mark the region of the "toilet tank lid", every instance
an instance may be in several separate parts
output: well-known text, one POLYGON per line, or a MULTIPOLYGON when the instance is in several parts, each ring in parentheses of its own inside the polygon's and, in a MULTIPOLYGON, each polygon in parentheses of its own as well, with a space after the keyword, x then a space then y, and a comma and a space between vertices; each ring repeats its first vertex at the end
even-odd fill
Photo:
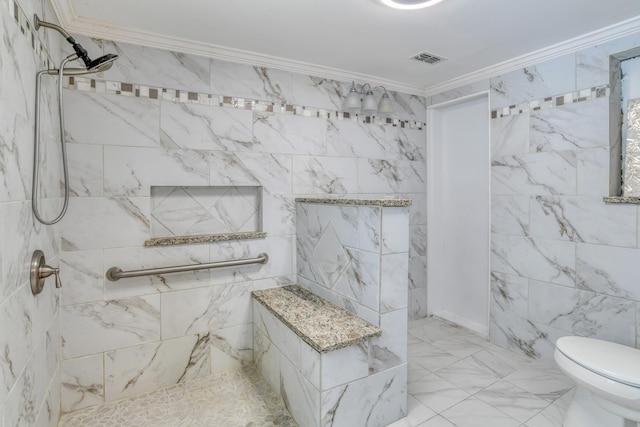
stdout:
POLYGON ((635 387, 640 387, 640 350, 619 344, 596 339, 583 337, 568 336, 559 338, 556 343, 556 348, 567 357, 583 367, 591 371, 616 381, 635 387))

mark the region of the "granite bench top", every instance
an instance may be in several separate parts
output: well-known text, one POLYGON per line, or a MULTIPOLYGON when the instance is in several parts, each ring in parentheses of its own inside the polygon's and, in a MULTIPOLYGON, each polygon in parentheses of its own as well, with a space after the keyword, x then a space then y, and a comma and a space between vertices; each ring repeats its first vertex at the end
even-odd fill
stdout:
POLYGON ((369 338, 382 335, 382 331, 364 320, 351 314, 318 296, 296 285, 253 291, 252 294, 255 299, 285 324, 303 340, 318 352, 323 353, 357 344, 369 338))

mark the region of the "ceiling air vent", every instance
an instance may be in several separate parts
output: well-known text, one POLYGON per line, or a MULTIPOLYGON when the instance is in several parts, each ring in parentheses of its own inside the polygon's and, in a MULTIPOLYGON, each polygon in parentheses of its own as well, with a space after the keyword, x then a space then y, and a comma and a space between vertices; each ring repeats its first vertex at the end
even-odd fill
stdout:
POLYGON ((421 52, 417 54, 412 56, 411 59, 412 59, 430 64, 434 65, 445 60, 446 60, 446 58, 425 52, 421 52))

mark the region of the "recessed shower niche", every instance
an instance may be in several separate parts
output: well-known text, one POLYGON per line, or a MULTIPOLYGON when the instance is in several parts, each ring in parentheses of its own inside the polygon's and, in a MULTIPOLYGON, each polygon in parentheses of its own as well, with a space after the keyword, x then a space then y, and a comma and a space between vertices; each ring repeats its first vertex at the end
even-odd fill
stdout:
POLYGON ((258 186, 151 186, 151 240, 145 243, 149 245, 187 243, 214 240, 223 240, 264 237, 262 230, 262 187, 258 186))

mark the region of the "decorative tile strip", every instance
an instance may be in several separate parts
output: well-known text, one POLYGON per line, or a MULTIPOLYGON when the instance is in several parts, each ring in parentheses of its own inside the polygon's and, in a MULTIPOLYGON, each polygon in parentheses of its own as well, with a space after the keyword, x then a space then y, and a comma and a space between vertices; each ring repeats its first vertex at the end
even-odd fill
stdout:
POLYGON ((259 112, 278 113, 328 119, 333 118, 340 120, 348 120, 363 123, 421 130, 426 128, 426 123, 416 121, 360 115, 346 112, 275 102, 213 94, 174 89, 156 87, 113 81, 93 79, 89 77, 71 76, 66 78, 64 84, 67 89, 72 89, 81 91, 143 98, 156 99, 180 103, 187 103, 249 110, 259 112))
POLYGON ((345 205, 368 206, 391 207, 404 207, 411 206, 413 200, 409 199, 351 199, 343 198, 345 199, 335 198, 296 198, 294 202, 301 203, 323 204, 338 205, 345 205))
POLYGON ((567 104, 588 101, 604 97, 609 97, 610 93, 610 89, 609 85, 605 85, 584 89, 566 94, 549 97, 542 99, 524 102, 517 105, 512 105, 491 111, 491 117, 492 119, 515 115, 528 112, 558 107, 567 104))
POLYGON ((40 59, 43 66, 49 69, 56 68, 44 44, 39 38, 38 34, 33 27, 31 23, 32 17, 27 17, 25 13, 16 0, 1 0, 2 6, 7 11, 17 24, 21 32, 29 41, 34 52, 40 59))

